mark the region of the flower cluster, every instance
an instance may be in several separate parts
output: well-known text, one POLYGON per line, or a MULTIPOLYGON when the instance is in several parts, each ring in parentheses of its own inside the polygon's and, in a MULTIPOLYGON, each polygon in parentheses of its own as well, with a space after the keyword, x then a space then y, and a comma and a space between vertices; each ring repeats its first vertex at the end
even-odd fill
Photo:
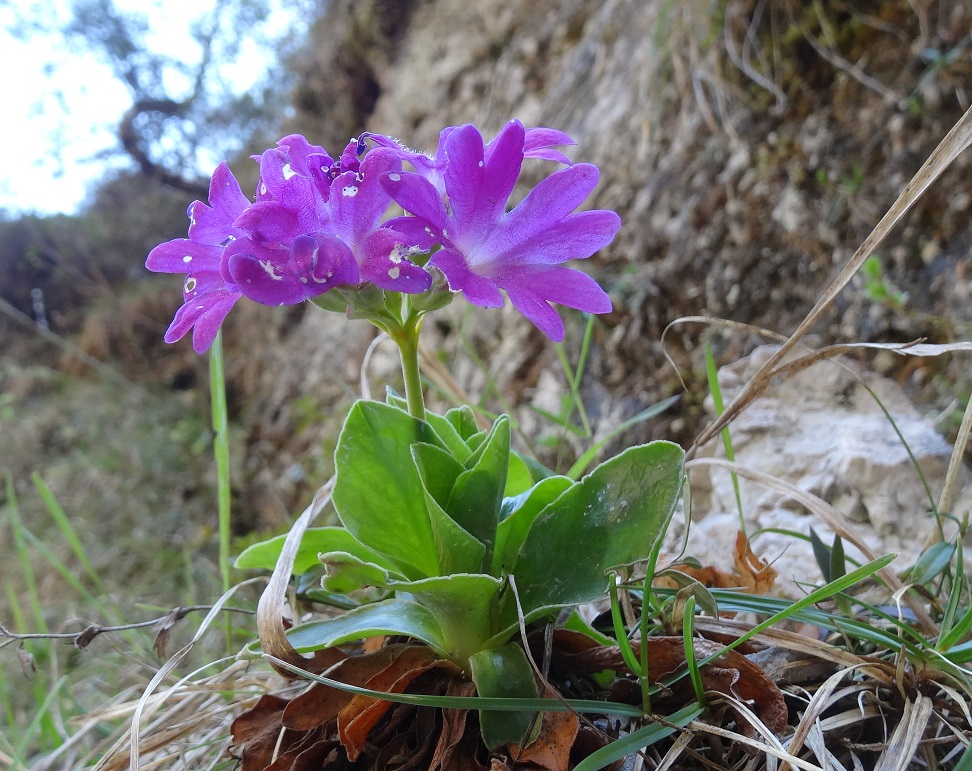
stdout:
POLYGON ((543 128, 527 129, 513 120, 489 143, 472 124, 443 129, 435 156, 415 152, 386 136, 369 133, 351 141, 337 160, 299 135, 287 136, 257 158, 261 171, 254 202, 247 199, 225 162, 213 174, 208 205, 198 201, 189 206, 189 238, 172 240, 153 249, 145 264, 152 271, 185 274, 184 302, 165 335, 166 342, 178 341, 192 328, 194 349, 201 353, 210 346, 224 318, 241 295, 266 305, 287 305, 318 297, 334 288, 370 286, 413 295, 432 289, 434 268, 443 273, 450 289, 478 306, 502 307, 504 290, 513 305, 553 340, 562 340, 565 328, 550 302, 597 314, 611 311, 610 298, 591 277, 562 263, 589 257, 612 240, 621 224, 617 213, 601 210, 575 212, 596 186, 599 171, 591 164, 573 164, 554 147, 574 143, 563 132, 543 128), (525 157, 550 160, 567 166, 546 177, 508 212, 507 207, 525 157), (388 217, 395 203, 406 215, 388 217))

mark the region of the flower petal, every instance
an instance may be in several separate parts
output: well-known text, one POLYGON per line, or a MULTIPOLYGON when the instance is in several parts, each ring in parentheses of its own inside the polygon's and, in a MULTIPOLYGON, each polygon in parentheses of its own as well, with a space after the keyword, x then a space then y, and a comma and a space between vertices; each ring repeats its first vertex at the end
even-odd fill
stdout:
POLYGON ((227 237, 233 233, 233 223, 250 202, 242 192, 239 184, 226 163, 222 162, 216 167, 211 180, 209 194, 210 205, 197 201, 190 205, 188 213, 190 218, 189 238, 200 243, 218 245, 224 242, 227 237))
POLYGON ((466 125, 460 127, 450 134, 445 145, 446 159, 445 182, 456 230, 462 233, 463 243, 482 240, 505 212, 506 204, 518 177, 522 163, 523 127, 518 121, 511 121, 490 144, 490 155, 487 159, 482 137, 474 126, 466 125))
POLYGON ((450 247, 445 247, 433 255, 428 264, 433 267, 439 268, 446 276, 453 291, 461 291, 469 302, 484 307, 501 307, 504 303, 502 295, 492 280, 479 275, 471 271, 462 255, 450 247))
POLYGON ((254 203, 245 210, 236 221, 237 227, 244 231, 253 239, 266 242, 286 241, 294 238, 301 230, 297 214, 282 203, 278 201, 268 199, 254 203))
POLYGON ((528 289, 518 284, 511 284, 506 291, 512 304, 528 319, 532 322, 554 342, 561 342, 564 337, 564 326, 559 314, 549 304, 536 294, 528 289))
POLYGON ((562 263, 572 259, 586 259, 612 241, 621 225, 620 217, 614 211, 594 210, 571 215, 545 228, 532 237, 519 243, 511 241, 503 244, 503 239, 507 238, 505 231, 497 234, 490 242, 490 249, 495 256, 491 263, 498 266, 503 265, 553 264, 562 263))
POLYGON ((389 228, 380 228, 369 235, 363 246, 363 258, 361 264, 361 280, 370 282, 383 289, 408 293, 420 293, 430 288, 433 279, 424 269, 407 259, 408 249, 403 245, 401 235, 389 228))
POLYGON ((380 179, 382 185, 396 203, 408 212, 423 220, 440 233, 448 221, 448 215, 439 193, 431 183, 415 172, 402 172, 382 175, 380 179))
POLYGON ((518 289, 526 291, 548 302, 553 302, 590 313, 609 313, 612 309, 612 302, 609 296, 592 277, 581 271, 560 266, 542 268, 531 271, 511 271, 497 277, 496 284, 509 293, 518 289))
POLYGON ((582 204, 597 184, 599 175, 597 167, 590 164, 578 164, 554 173, 540 182, 502 221, 501 236, 509 242, 520 242, 530 238, 567 216, 582 204))
POLYGON ((241 294, 221 288, 203 294, 193 298, 180 307, 164 336, 164 341, 171 344, 182 338, 194 326, 193 347, 196 352, 201 354, 209 348, 222 322, 241 294))
POLYGON ((200 244, 188 239, 176 239, 156 246, 149 254, 146 261, 146 267, 149 271, 164 273, 191 273, 201 270, 218 271, 222 252, 221 247, 200 244))
POLYGON ((357 241, 376 228, 391 202, 391 196, 382 185, 380 179, 386 173, 401 173, 401 160, 393 151, 385 148, 375 148, 368 153, 360 167, 360 173, 346 172, 337 176, 332 184, 328 209, 332 231, 350 244, 357 241))

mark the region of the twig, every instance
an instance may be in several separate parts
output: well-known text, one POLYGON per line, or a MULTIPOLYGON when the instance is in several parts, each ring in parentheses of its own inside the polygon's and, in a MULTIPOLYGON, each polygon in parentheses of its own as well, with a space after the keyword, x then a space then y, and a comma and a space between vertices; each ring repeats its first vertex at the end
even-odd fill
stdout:
MULTIPOLYGON (((98 636, 104 634, 175 623, 190 613, 211 610, 216 606, 206 605, 185 607, 177 607, 162 617, 145 621, 113 626, 104 626, 96 624, 90 624, 80 632, 74 633, 14 633, 0 623, 0 638, 7 638, 8 642, 0 642, 0 648, 15 641, 34 640, 52 640, 61 639, 72 640, 77 648, 84 649, 98 636)), ((222 611, 255 615, 255 611, 250 609, 233 607, 223 607, 222 611)))

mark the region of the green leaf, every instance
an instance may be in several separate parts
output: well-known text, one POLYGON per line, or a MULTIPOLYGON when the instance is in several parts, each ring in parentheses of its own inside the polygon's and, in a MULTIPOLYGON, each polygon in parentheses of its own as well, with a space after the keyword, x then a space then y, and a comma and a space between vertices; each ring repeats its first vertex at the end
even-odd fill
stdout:
POLYGON ((427 492, 443 507, 446 505, 457 479, 464 471, 463 465, 447 450, 435 445, 417 443, 411 446, 411 455, 427 492))
POLYGON ((439 627, 431 613, 421 605, 405 598, 393 598, 388 600, 362 606, 335 618, 316 621, 294 628, 287 633, 288 639, 298 652, 305 653, 369 637, 384 635, 401 635, 411 637, 424 642, 438 652, 443 653, 444 647, 439 627))
MULTIPOLYGON (((371 562, 387 569, 394 569, 394 566, 373 550, 363 545, 343 527, 309 528, 305 533, 299 546, 292 573, 296 575, 300 575, 320 565, 318 554, 335 551, 346 552, 366 562, 371 562)), ((284 534, 247 547, 237 558, 234 566, 239 569, 257 569, 274 570, 287 536, 284 534)))
POLYGON ((417 602, 424 606, 438 623, 444 654, 463 668, 467 670, 469 657, 480 650, 495 632, 496 600, 499 589, 503 582, 497 578, 482 574, 455 574, 409 582, 391 582, 390 586, 401 592, 407 592, 417 602))
MULTIPOLYGON (((471 452, 455 424, 446 417, 427 410, 425 420, 433 429, 443 445, 461 462, 465 462, 471 452)), ((386 390, 386 403, 408 413, 408 401, 388 386, 386 390)), ((475 419, 472 424, 475 428, 475 419)))
MULTIPOLYGON (((470 658, 470 665, 479 696, 484 697, 517 698, 536 698, 537 692, 533 672, 523 650, 518 644, 509 643, 497 649, 481 651, 470 658)), ((482 739, 490 750, 512 743, 522 744, 533 723, 535 712, 504 712, 480 709, 480 720, 482 739)))
POLYGON ((520 454, 515 452, 511 452, 509 460, 509 466, 505 488, 503 493, 506 498, 517 496, 529 490, 536 481, 530 471, 529 467, 520 454))
POLYGON ((485 546, 487 558, 491 558, 506 483, 510 450, 510 426, 508 418, 501 416, 495 422, 487 440, 479 452, 473 454, 470 461, 478 456, 475 463, 458 477, 445 509, 453 520, 485 546))
POLYGON ((453 425, 461 437, 465 440, 477 433, 479 429, 475 414, 470 405, 464 405, 448 410, 445 414, 445 418, 453 425))
POLYGON ((497 528, 496 539, 490 572, 497 577, 504 572, 512 572, 518 553, 537 515, 567 490, 576 483, 566 477, 560 476, 552 476, 542 480, 526 492, 513 498, 504 499, 502 510, 503 517, 497 528))
POLYGON ((428 423, 415 419, 396 407, 372 401, 358 401, 352 408, 341 432, 335 454, 336 478, 333 495, 333 504, 343 524, 358 540, 387 557, 409 578, 437 575, 438 570, 436 545, 425 501, 424 486, 409 449, 414 443, 439 444, 438 438, 428 423))
MULTIPOLYGON (((667 442, 653 442, 631 448, 597 467, 579 483, 567 490, 536 517, 518 554, 513 570, 524 614, 534 618, 549 609, 591 601, 603 597, 606 590, 609 570, 647 557, 652 546, 668 524, 681 490, 684 452, 677 445, 667 442)), ((512 624, 516 621, 516 607, 508 602, 503 619, 512 624)))
POLYGON ((487 547, 451 518, 444 508, 459 476, 464 472, 463 466, 447 451, 433 445, 417 443, 411 447, 412 457, 423 483, 426 507, 434 536, 439 574, 446 575, 453 573, 478 573, 482 572, 487 547))
POLYGON ((950 542, 939 542, 924 551, 907 573, 908 580, 917 584, 925 584, 937 577, 944 569, 950 565, 955 554, 956 548, 955 544, 950 542))
POLYGON ((446 576, 456 573, 481 573, 486 557, 487 547, 455 521, 438 503, 430 494, 426 493, 426 504, 434 536, 439 567, 439 575, 446 576))
POLYGON ((386 586, 389 579, 388 572, 377 565, 363 561, 349 553, 337 551, 320 555, 326 570, 326 574, 322 580, 322 588, 327 591, 342 594, 346 594, 368 586, 381 587, 386 586))
POLYGON ((810 531, 810 537, 812 549, 817 563, 825 582, 829 582, 836 577, 831 577, 832 550, 819 536, 811 526, 810 531))
POLYGON ((614 646, 617 641, 613 638, 600 632, 585 621, 583 617, 576 610, 571 612, 562 625, 562 628, 580 633, 592 639, 603 646, 614 646))
POLYGON ((548 477, 555 475, 555 472, 549 469, 534 458, 530 456, 521 454, 514 452, 527 466, 534 481, 539 481, 548 477))
POLYGON ((606 444, 625 431, 663 412, 679 400, 679 396, 675 395, 645 409, 622 423, 593 445, 578 458, 568 471, 566 475, 572 479, 577 479, 594 460, 606 444))
POLYGON ((432 427, 444 445, 460 463, 465 463, 470 456, 471 452, 464 439, 456 428, 447 418, 432 412, 426 412, 426 420, 432 427))

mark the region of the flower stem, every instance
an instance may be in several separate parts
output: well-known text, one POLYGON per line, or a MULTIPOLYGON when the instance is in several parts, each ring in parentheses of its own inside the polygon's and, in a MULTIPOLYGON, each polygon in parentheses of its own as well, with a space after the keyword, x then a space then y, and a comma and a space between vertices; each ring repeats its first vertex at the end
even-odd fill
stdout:
POLYGON ((401 333, 392 336, 399 348, 401 357, 406 396, 409 412, 413 417, 424 420, 426 416, 421 378, 418 349, 421 320, 420 316, 408 320, 403 326, 401 333))

